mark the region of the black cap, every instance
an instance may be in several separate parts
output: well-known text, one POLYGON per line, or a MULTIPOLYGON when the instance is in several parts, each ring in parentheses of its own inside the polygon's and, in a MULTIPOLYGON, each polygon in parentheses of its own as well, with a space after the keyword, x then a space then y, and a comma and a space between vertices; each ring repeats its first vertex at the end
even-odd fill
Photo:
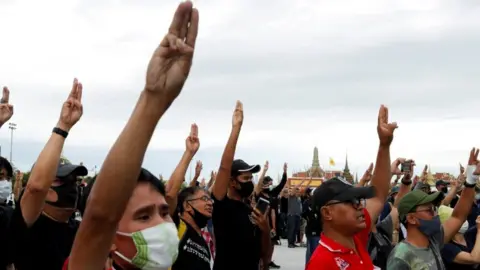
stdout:
POLYGON ((437 186, 442 185, 446 185, 444 186, 449 185, 449 182, 443 181, 445 180, 439 179, 441 180, 436 181, 435 185, 437 186))
POLYGON ((261 168, 260 165, 250 165, 248 164, 244 161, 240 159, 237 159, 233 161, 231 169, 231 173, 232 175, 241 173, 246 172, 257 173, 259 172, 261 168))
POLYGON ((365 187, 355 187, 348 182, 342 177, 335 177, 326 181, 316 188, 313 194, 313 203, 314 209, 318 210, 330 201, 335 200, 342 201, 346 201, 354 199, 367 199, 371 198, 375 196, 375 190, 373 186, 365 187))
MULTIPOLYGON (((73 173, 77 176, 84 176, 88 175, 88 171, 85 166, 81 165, 78 165, 68 164, 60 162, 57 168, 56 177, 59 178, 63 178, 68 176, 73 173)), ((31 167, 31 171, 33 171, 35 164, 31 167)))

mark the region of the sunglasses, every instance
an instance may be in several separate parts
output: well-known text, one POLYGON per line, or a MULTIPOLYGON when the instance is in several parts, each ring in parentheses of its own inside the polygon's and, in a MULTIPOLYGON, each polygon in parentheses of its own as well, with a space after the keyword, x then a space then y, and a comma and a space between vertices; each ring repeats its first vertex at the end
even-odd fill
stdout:
POLYGON ((356 209, 360 208, 360 206, 365 207, 366 205, 366 200, 363 198, 353 198, 353 199, 341 201, 331 202, 326 204, 325 206, 328 206, 338 204, 348 204, 352 205, 352 207, 356 209))

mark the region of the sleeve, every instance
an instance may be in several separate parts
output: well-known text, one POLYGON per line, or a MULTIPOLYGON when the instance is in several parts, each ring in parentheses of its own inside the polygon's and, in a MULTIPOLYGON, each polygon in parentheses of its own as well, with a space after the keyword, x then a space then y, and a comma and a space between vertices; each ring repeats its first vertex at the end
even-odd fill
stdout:
POLYGON ((448 263, 452 263, 457 255, 462 251, 459 247, 453 244, 449 243, 450 244, 445 244, 443 248, 441 250, 442 259, 446 262, 448 263))
POLYGON ((394 257, 393 258, 389 258, 387 262, 387 266, 386 270, 411 270, 411 267, 404 261, 398 258, 394 257))
POLYGON ((366 228, 359 232, 357 235, 365 247, 367 247, 369 236, 371 229, 371 218, 367 210, 364 208, 363 210, 365 218, 366 228))
POLYGON ((284 172, 282 176, 282 178, 279 184, 275 187, 273 189, 271 193, 271 194, 273 197, 277 197, 283 189, 286 184, 287 180, 287 174, 284 172))
POLYGON ((339 268, 333 261, 334 260, 329 260, 325 258, 322 258, 319 254, 315 254, 319 256, 312 256, 310 260, 307 264, 305 270, 309 270, 326 269, 332 270, 336 269, 340 269, 339 268))

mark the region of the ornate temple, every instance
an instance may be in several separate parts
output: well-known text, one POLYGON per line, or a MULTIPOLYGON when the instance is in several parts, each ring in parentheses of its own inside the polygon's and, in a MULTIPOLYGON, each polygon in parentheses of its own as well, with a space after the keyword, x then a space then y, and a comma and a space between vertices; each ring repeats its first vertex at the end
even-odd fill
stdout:
MULTIPOLYGON (((346 156, 345 166, 343 172, 343 176, 346 180, 352 184, 354 184, 354 180, 353 177, 350 172, 348 165, 348 156, 346 156)), ((357 180, 358 182, 358 179, 357 180)))
POLYGON ((312 164, 310 168, 308 168, 304 171, 293 173, 291 177, 287 179, 291 185, 295 185, 300 184, 302 181, 307 180, 303 184, 303 186, 306 186, 308 180, 312 179, 311 183, 310 183, 309 187, 317 187, 322 184, 325 179, 329 179, 338 176, 343 175, 346 169, 351 177, 347 164, 344 171, 324 171, 321 167, 319 159, 318 150, 317 146, 314 148, 312 164))

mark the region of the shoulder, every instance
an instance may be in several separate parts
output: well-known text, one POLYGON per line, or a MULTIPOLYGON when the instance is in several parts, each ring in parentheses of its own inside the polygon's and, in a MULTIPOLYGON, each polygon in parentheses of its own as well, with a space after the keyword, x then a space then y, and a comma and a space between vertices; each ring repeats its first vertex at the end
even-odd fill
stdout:
POLYGON ((387 262, 387 270, 410 270, 411 268, 409 264, 402 259, 401 258, 393 257, 389 257, 388 261, 387 262))

